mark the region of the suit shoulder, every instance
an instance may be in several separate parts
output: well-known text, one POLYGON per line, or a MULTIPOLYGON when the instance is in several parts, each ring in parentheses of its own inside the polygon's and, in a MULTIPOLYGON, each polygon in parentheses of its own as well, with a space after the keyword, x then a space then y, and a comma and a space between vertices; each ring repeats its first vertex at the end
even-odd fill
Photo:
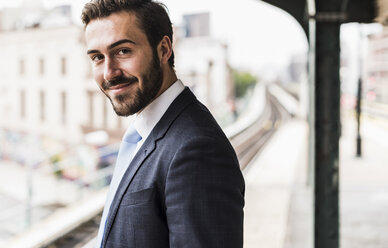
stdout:
POLYGON ((198 101, 194 101, 193 103, 187 106, 185 110, 181 112, 181 113, 172 124, 174 132, 175 131, 181 130, 185 132, 181 134, 191 135, 195 135, 193 134, 199 135, 203 134, 221 138, 226 138, 226 137, 221 128, 213 116, 207 108, 203 104, 198 101))

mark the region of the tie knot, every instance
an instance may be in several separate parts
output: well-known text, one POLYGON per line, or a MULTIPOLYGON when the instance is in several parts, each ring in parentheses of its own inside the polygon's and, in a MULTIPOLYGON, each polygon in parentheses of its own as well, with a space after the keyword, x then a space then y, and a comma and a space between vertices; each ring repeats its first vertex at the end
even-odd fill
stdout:
POLYGON ((133 129, 131 130, 126 132, 124 136, 123 141, 127 141, 126 142, 135 144, 141 140, 142 138, 139 134, 135 129, 133 129))

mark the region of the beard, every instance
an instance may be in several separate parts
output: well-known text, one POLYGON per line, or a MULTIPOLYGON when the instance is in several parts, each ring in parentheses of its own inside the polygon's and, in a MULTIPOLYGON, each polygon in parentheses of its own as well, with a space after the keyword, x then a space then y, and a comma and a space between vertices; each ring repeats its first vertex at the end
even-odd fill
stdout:
POLYGON ((112 105, 114 110, 118 116, 129 116, 139 112, 139 111, 143 109, 153 101, 160 89, 162 84, 163 78, 163 72, 159 63, 158 56, 155 50, 153 53, 153 58, 147 69, 145 73, 141 74, 140 78, 134 77, 129 77, 121 76, 109 81, 102 82, 102 89, 104 93, 108 98, 112 105), (104 91, 115 85, 124 84, 132 84, 137 83, 138 85, 134 92, 126 92, 122 94, 116 96, 115 95, 113 99, 104 91), (142 81, 142 85, 138 84, 142 81))

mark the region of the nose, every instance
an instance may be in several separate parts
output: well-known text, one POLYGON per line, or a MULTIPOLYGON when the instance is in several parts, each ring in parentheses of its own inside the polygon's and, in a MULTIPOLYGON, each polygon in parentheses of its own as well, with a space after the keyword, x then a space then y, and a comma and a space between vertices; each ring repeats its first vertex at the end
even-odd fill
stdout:
POLYGON ((122 72, 118 64, 115 60, 107 58, 108 59, 105 59, 104 75, 104 79, 107 81, 109 81, 120 76, 121 76, 122 72))

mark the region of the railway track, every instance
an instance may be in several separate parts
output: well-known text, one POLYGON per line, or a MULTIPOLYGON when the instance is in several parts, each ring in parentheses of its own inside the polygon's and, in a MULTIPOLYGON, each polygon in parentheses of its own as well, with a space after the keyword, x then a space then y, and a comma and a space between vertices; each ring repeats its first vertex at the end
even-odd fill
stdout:
POLYGON ((98 232, 98 228, 100 223, 101 217, 101 213, 81 224, 76 228, 48 245, 41 248, 82 248, 91 240, 97 236, 98 232))
POLYGON ((233 137, 230 137, 231 142, 236 152, 237 156, 239 160, 241 169, 244 170, 255 157, 259 154, 261 149, 267 142, 275 132, 278 127, 280 126, 281 122, 285 120, 291 116, 287 111, 279 102, 276 98, 267 91, 266 92, 266 102, 265 107, 262 114, 259 119, 247 128, 233 137))
MULTIPOLYGON (((281 105, 277 99, 266 90, 266 103, 262 114, 257 121, 256 121, 251 125, 232 137, 229 137, 238 157, 240 164, 242 170, 246 169, 251 161, 255 158, 277 129, 282 121, 286 120, 290 115, 285 108, 281 105)), ((62 236, 58 239, 43 247, 46 248, 74 248, 91 247, 86 244, 96 237, 101 216, 101 212, 99 214, 83 223, 81 223, 75 228, 62 236)))

